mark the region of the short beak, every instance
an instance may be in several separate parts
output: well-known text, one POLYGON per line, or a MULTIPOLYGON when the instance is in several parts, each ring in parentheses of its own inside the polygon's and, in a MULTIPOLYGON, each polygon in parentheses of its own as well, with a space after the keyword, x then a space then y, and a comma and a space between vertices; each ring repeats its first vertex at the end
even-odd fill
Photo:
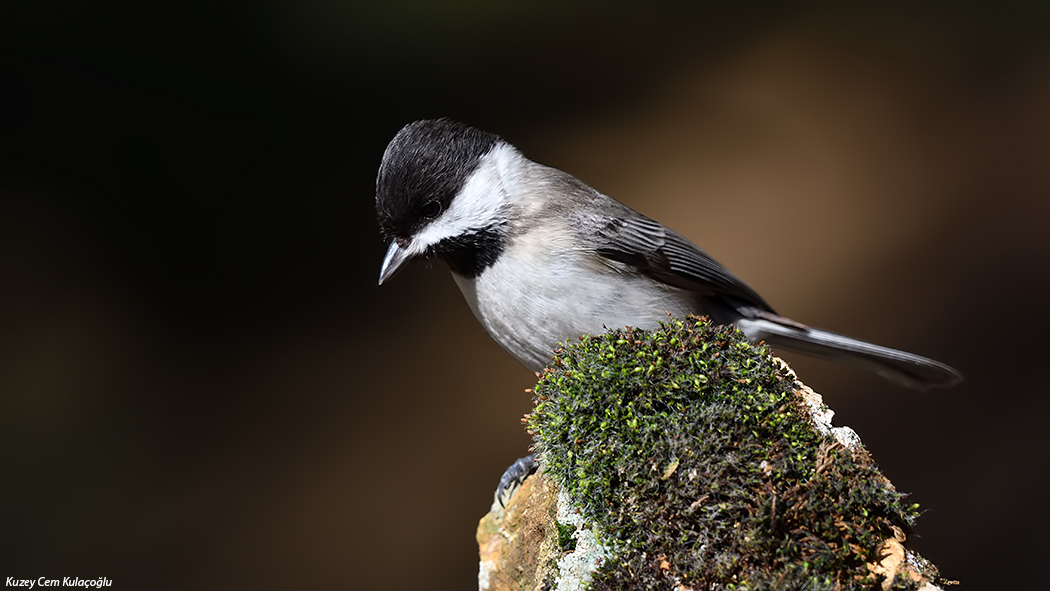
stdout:
POLYGON ((384 259, 380 273, 378 285, 382 285, 385 281, 389 279, 411 258, 407 253, 407 249, 403 248, 395 240, 392 241, 384 259))

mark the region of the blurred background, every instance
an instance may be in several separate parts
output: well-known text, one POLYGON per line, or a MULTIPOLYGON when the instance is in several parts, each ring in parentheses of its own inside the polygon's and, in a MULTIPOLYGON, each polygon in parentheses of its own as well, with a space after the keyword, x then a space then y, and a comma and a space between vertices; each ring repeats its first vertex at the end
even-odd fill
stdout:
POLYGON ((964 372, 967 383, 948 391, 913 393, 859 370, 791 357, 795 369, 863 439, 888 477, 925 508, 912 545, 966 589, 1035 585, 1045 555, 1048 387, 1045 373, 1050 291, 1050 7, 1034 2, 731 3, 533 2, 529 3, 315 0, 246 2, 112 3, 37 0, 5 2, 0 23, 0 577, 109 577, 115 589, 476 588, 475 528, 502 470, 530 444, 520 425, 534 379, 482 333, 443 266, 416 264, 380 290, 375 284, 384 250, 373 214, 374 176, 386 143, 402 125, 422 117, 449 116, 501 134, 535 160, 563 169, 693 239, 793 319, 941 359, 964 372))

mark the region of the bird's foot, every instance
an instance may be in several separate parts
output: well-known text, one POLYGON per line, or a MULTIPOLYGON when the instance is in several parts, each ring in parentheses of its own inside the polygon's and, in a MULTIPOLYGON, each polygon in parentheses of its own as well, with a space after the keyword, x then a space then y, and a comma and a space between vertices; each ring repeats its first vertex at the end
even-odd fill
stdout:
POLYGON ((530 454, 517 460, 506 469, 501 477, 495 493, 495 499, 501 507, 505 507, 507 503, 529 475, 535 473, 539 465, 537 460, 535 454, 530 454))

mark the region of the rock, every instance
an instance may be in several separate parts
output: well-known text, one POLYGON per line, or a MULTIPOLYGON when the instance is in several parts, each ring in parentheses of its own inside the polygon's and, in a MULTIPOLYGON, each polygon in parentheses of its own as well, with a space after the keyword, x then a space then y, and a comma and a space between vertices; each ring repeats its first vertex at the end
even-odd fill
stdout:
POLYGON ((542 469, 525 481, 504 510, 497 505, 480 522, 477 536, 481 553, 480 590, 672 589, 919 589, 931 591, 940 579, 934 567, 906 548, 906 536, 917 513, 879 472, 856 434, 848 427, 832 427, 832 411, 779 360, 748 344, 738 333, 694 319, 673 322, 658 331, 623 330, 585 339, 561 351, 536 388, 536 408, 527 425, 536 438, 542 469))

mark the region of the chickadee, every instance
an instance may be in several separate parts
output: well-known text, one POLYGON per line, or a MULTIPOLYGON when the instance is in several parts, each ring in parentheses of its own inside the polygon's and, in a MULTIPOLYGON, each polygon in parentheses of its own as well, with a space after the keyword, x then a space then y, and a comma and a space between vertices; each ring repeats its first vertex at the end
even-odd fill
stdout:
POLYGON ((386 148, 378 174, 376 204, 379 223, 390 244, 382 265, 378 284, 386 282, 412 258, 433 256, 446 262, 476 318, 495 341, 532 372, 547 365, 558 342, 603 331, 605 326, 654 328, 668 316, 705 315, 720 324, 734 324, 753 342, 765 341, 775 348, 864 366, 899 384, 915 388, 954 385, 963 379, 957 371, 941 362, 809 327, 777 314, 761 296, 684 237, 594 189, 565 172, 533 162, 500 137, 448 119, 416 121, 401 129, 386 148))

